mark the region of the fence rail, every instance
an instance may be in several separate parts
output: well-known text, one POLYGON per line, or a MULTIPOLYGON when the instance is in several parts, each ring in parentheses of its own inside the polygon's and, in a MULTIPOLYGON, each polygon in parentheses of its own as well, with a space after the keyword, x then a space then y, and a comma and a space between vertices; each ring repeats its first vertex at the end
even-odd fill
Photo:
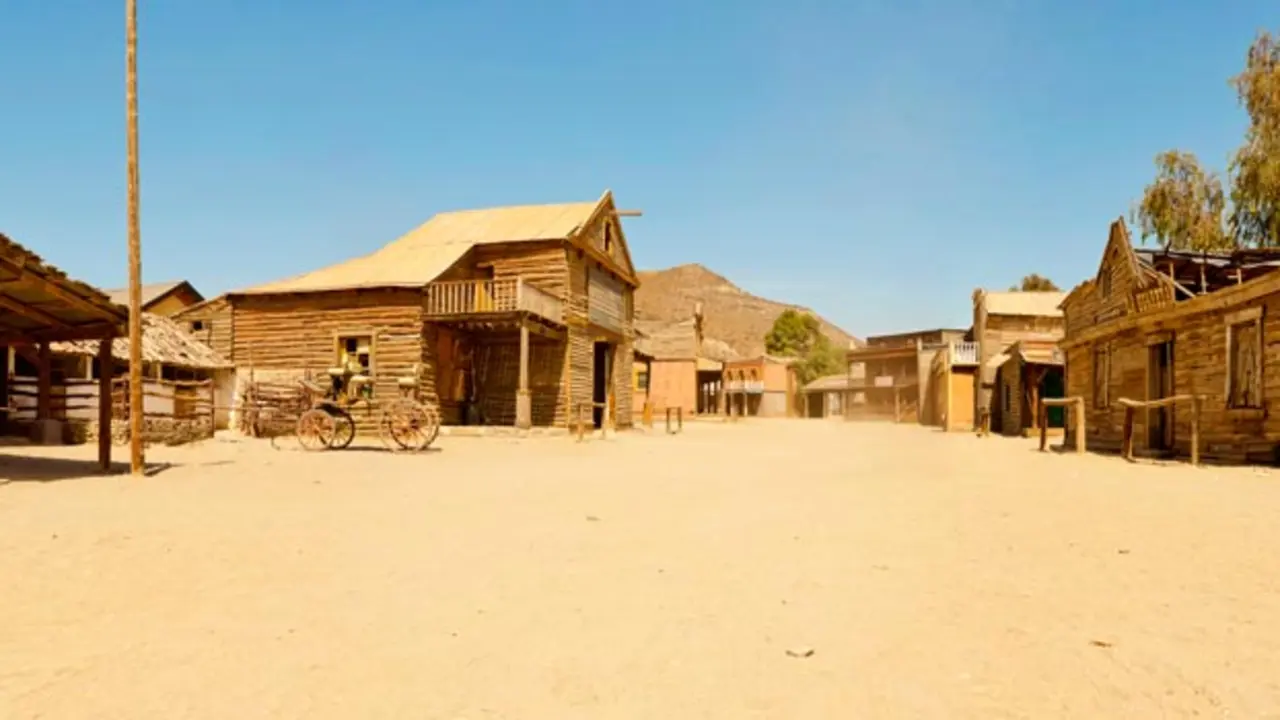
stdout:
POLYGON ((515 312, 520 311, 527 312, 563 325, 563 302, 550 293, 525 282, 523 278, 512 279, 440 281, 429 284, 424 293, 424 312, 428 317, 515 312))

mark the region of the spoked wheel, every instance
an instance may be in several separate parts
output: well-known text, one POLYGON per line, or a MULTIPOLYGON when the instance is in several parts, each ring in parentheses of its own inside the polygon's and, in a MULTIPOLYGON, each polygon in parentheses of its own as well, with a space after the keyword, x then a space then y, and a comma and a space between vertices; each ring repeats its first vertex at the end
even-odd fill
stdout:
POLYGON ((338 408, 332 408, 330 412, 334 423, 335 431, 329 447, 333 449, 346 449, 354 439, 356 431, 354 420, 348 411, 338 408))
POLYGON ((438 415, 429 412, 421 404, 411 400, 401 400, 393 403, 384 409, 380 425, 380 433, 383 437, 383 441, 393 450, 422 451, 435 439, 439 431, 438 415))
POLYGON ((296 433, 299 443, 305 450, 316 451, 328 449, 334 441, 336 433, 336 425, 334 417, 323 409, 311 409, 304 412, 298 419, 296 433))

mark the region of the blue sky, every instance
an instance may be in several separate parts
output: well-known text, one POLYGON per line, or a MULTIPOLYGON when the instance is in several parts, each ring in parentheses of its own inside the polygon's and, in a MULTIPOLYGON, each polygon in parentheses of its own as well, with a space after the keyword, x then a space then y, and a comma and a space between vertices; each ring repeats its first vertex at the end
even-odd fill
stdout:
MULTIPOLYGON (((858 335, 967 324, 974 287, 1003 288, 1032 271, 1069 287, 1094 271, 1110 220, 1126 212, 1152 174, 1155 153, 1180 146, 1219 168, 1240 140, 1244 120, 1226 80, 1241 68, 1249 40, 1276 13, 1262 0, 1225 3, 1014 0, 766 2, 416 0, 139 0, 143 256, 146 281, 187 278, 208 295, 300 272, 371 250, 445 209, 592 199, 609 186, 622 206, 646 212, 625 225, 634 258, 642 268, 701 262, 757 294, 808 305, 858 335)), ((123 2, 102 0, 9 0, 0 9, 0 229, 83 280, 105 287, 125 284, 123 2)))

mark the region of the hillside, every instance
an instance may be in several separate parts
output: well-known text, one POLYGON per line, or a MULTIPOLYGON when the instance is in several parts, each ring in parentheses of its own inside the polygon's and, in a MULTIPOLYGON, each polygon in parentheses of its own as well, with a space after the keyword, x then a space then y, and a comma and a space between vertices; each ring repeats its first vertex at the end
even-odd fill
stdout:
MULTIPOLYGON (((788 307, 809 312, 804 308, 755 296, 741 289, 725 278, 698 264, 686 264, 663 270, 639 272, 641 286, 636 297, 637 320, 648 323, 671 323, 690 317, 696 303, 701 302, 703 307, 705 337, 726 343, 742 357, 758 356, 764 352, 764 336, 771 328, 778 315, 788 307)), ((853 337, 819 316, 823 331, 834 344, 847 348, 853 337)))

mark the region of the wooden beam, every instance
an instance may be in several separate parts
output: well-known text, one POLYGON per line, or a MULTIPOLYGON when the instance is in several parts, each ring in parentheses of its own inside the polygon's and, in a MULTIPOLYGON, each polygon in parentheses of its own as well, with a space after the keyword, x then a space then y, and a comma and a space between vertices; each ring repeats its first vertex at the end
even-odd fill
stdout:
POLYGON ((42 343, 38 348, 37 381, 37 409, 36 416, 38 421, 51 420, 52 398, 52 357, 48 343, 42 343))
POLYGON ((111 466, 112 430, 112 382, 114 375, 114 361, 111 350, 112 346, 112 338, 105 338, 100 342, 98 356, 99 372, 98 395, 98 455, 100 467, 103 472, 108 472, 111 466))
POLYGON ((89 325, 71 326, 50 330, 41 330, 28 332, 14 331, 8 331, 0 332, 0 344, 25 345, 31 345, 46 342, 85 340, 99 340, 105 337, 113 336, 119 331, 119 325, 112 323, 94 323, 89 325))
POLYGON ((639 217, 643 215, 643 211, 639 210, 616 210, 612 213, 617 217, 639 217))
POLYGON ((7 269, 17 276, 8 280, 28 283, 37 287, 39 291, 51 295, 59 300, 84 312, 89 313, 101 318, 123 321, 127 315, 123 310, 116 312, 98 303, 67 290, 63 285, 31 271, 22 265, 8 258, 0 257, 0 267, 7 269))
POLYGON ((7 295, 0 294, 0 308, 5 308, 23 317, 51 328, 65 328, 69 327, 68 323, 40 309, 17 300, 7 295))

